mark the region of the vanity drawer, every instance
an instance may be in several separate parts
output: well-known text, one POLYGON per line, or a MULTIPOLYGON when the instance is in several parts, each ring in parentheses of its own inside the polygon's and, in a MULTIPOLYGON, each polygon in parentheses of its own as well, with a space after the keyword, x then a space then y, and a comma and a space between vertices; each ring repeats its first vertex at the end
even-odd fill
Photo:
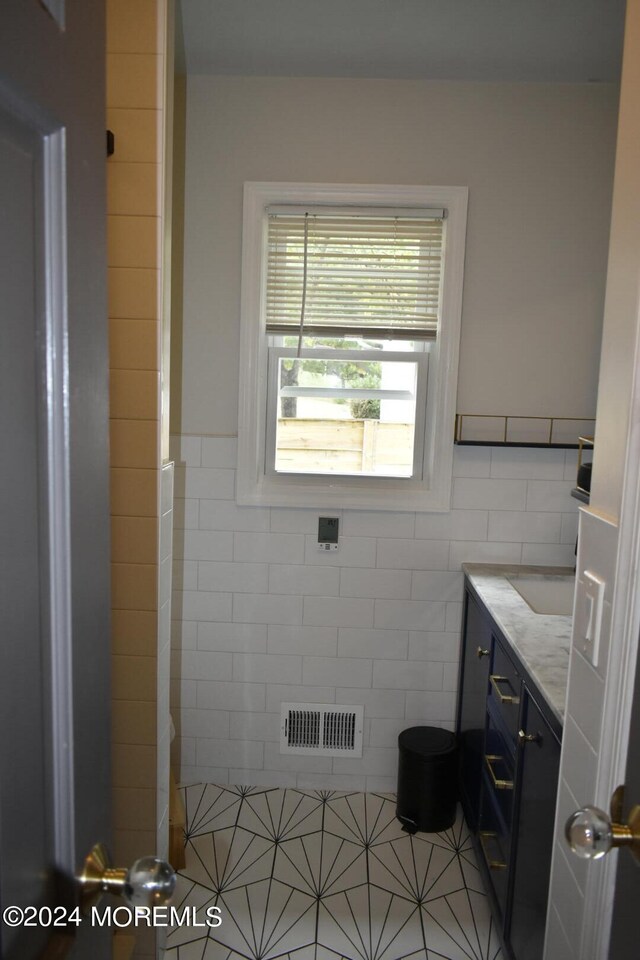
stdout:
POLYGON ((498 905, 503 915, 506 909, 509 876, 510 832, 504 823, 490 795, 483 788, 478 839, 483 859, 487 867, 498 905))
POLYGON ((521 678, 514 665, 497 640, 494 640, 492 667, 489 679, 489 702, 496 714, 501 720, 515 745, 518 730, 521 690, 521 678))
POLYGON ((487 718, 485 741, 484 766, 483 773, 484 787, 486 794, 491 797, 507 827, 511 826, 513 805, 515 777, 515 761, 504 734, 499 725, 495 723, 489 711, 487 718))

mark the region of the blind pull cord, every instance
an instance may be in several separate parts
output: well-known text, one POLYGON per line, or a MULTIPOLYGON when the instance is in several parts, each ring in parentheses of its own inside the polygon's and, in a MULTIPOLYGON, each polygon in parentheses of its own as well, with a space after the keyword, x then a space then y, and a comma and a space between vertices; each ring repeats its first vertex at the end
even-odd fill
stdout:
POLYGON ((306 302, 307 280, 308 244, 308 220, 309 214, 305 212, 304 229, 303 268, 303 281, 301 307, 297 352, 296 356, 299 359, 301 355, 301 351, 303 335, 306 302))

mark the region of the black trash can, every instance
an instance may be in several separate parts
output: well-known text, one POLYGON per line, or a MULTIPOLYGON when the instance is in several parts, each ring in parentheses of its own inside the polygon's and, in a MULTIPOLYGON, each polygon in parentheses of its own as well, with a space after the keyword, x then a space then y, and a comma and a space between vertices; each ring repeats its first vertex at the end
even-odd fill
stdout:
POLYGON ((450 828, 455 821, 458 796, 457 777, 457 751, 456 736, 451 732, 437 727, 417 726, 403 731, 398 738, 399 760, 396 815, 407 832, 414 833, 418 831, 439 832, 450 828))

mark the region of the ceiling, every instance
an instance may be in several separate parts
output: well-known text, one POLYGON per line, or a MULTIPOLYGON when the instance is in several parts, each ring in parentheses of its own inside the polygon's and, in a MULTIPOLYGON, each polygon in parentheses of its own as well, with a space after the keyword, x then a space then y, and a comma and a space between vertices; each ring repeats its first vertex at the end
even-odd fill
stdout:
POLYGON ((459 80, 557 82, 615 81, 619 80, 625 0, 179 0, 179 28, 177 67, 187 72, 226 75, 455 79, 459 80))

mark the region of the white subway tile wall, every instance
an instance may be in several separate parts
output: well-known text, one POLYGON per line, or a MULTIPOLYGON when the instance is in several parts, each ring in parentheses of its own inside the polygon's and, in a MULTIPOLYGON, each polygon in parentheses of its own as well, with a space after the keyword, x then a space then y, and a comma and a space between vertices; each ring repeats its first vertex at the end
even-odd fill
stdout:
POLYGON ((580 516, 580 545, 577 576, 578 613, 574 624, 569 672, 569 688, 565 716, 558 802, 550 886, 550 909, 548 918, 546 956, 577 960, 585 954, 580 945, 584 930, 589 924, 585 911, 585 892, 590 870, 597 870, 597 864, 571 856, 564 837, 564 825, 568 816, 586 802, 606 805, 604 796, 598 797, 598 757, 602 750, 606 726, 603 722, 604 697, 607 674, 610 669, 611 619, 618 547, 619 529, 613 521, 588 511, 583 511, 580 516), (584 571, 588 568, 604 580, 605 589, 599 661, 597 669, 585 658, 580 648, 580 601, 584 594, 584 571))
POLYGON ((397 735, 404 727, 424 723, 454 728, 463 582, 462 561, 574 565, 578 502, 570 497, 576 465, 575 451, 485 447, 455 447, 452 510, 444 515, 346 510, 329 513, 340 517, 340 544, 337 552, 319 552, 316 527, 323 510, 237 507, 234 501, 236 438, 186 436, 172 438, 176 472, 172 710, 178 732, 174 745, 183 781, 365 790, 394 789, 397 766, 397 735), (280 703, 284 701, 365 705, 363 758, 319 758, 279 754, 280 703))

